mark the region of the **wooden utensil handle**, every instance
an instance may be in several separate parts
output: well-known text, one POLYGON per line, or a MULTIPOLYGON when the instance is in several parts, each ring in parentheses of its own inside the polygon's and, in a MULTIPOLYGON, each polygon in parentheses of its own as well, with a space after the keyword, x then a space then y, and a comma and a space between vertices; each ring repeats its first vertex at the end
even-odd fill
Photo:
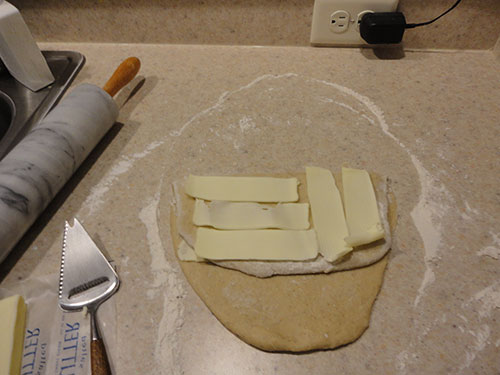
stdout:
POLYGON ((111 371, 106 351, 104 344, 102 339, 91 340, 91 375, 111 375, 111 371))
POLYGON ((127 84, 135 77, 139 70, 141 65, 140 60, 136 57, 129 57, 120 64, 111 77, 106 83, 103 87, 103 90, 113 97, 117 92, 127 84))

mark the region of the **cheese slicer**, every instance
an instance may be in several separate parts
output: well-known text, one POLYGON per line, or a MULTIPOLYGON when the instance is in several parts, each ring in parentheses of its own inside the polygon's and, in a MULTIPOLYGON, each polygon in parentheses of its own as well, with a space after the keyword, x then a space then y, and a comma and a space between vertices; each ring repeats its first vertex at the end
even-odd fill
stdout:
POLYGON ((96 312, 99 306, 116 292, 119 286, 119 278, 114 269, 76 218, 72 227, 67 221, 65 227, 60 271, 59 294, 59 306, 66 311, 79 311, 86 309, 90 315, 91 335, 91 361, 92 375, 110 375, 111 371, 103 340, 101 337, 96 319, 96 312))

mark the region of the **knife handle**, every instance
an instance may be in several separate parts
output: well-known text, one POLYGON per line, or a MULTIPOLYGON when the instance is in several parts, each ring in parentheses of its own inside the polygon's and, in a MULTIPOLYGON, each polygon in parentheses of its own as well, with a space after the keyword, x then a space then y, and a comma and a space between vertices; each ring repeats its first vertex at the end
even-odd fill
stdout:
POLYGON ((121 63, 110 78, 103 87, 103 90, 107 92, 112 97, 121 89, 131 81, 135 77, 139 70, 141 65, 140 60, 136 57, 129 57, 121 63))
POLYGON ((95 339, 91 341, 91 375, 111 375, 111 371, 104 343, 102 339, 95 339))

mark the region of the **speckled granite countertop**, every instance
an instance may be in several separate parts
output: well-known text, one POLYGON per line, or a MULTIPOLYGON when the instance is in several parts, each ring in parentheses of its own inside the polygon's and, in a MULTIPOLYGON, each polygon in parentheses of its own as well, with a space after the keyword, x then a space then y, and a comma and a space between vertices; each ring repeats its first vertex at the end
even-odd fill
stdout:
MULTIPOLYGON (((395 53, 374 55, 371 50, 307 48, 86 44, 42 44, 43 49, 76 50, 86 55, 88 61, 76 81, 102 84, 123 58, 134 54, 142 60, 142 87, 123 107, 117 124, 2 266, 2 287, 32 277, 58 272, 64 220, 77 216, 117 264, 123 284, 113 300, 116 305, 117 346, 109 349, 117 374, 330 374, 332 369, 345 374, 491 374, 500 371, 500 223, 499 174, 500 65, 492 52, 395 53), (336 350, 298 355, 266 353, 250 347, 226 330, 212 315, 188 285, 173 256, 171 243, 162 243, 156 218, 160 188, 190 172, 223 173, 297 171, 308 163, 338 170, 342 164, 364 168, 389 176, 398 204, 399 222, 382 290, 375 304, 369 329, 354 343, 336 350)), ((116 100, 123 101, 125 92, 116 100)))

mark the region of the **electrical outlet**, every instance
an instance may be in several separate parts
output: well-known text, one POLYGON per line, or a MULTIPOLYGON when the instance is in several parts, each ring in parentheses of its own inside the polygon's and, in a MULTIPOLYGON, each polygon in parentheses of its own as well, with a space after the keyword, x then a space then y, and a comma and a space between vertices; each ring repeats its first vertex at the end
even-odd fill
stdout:
POLYGON ((392 12, 396 10, 398 5, 398 0, 315 0, 313 13, 310 44, 320 46, 353 46, 366 45, 366 43, 361 37, 359 31, 359 24, 364 14, 371 12, 392 12))
POLYGON ((350 22, 350 17, 349 13, 343 10, 338 10, 331 14, 330 19, 330 30, 334 32, 335 33, 341 33, 346 32, 349 26, 350 22))

